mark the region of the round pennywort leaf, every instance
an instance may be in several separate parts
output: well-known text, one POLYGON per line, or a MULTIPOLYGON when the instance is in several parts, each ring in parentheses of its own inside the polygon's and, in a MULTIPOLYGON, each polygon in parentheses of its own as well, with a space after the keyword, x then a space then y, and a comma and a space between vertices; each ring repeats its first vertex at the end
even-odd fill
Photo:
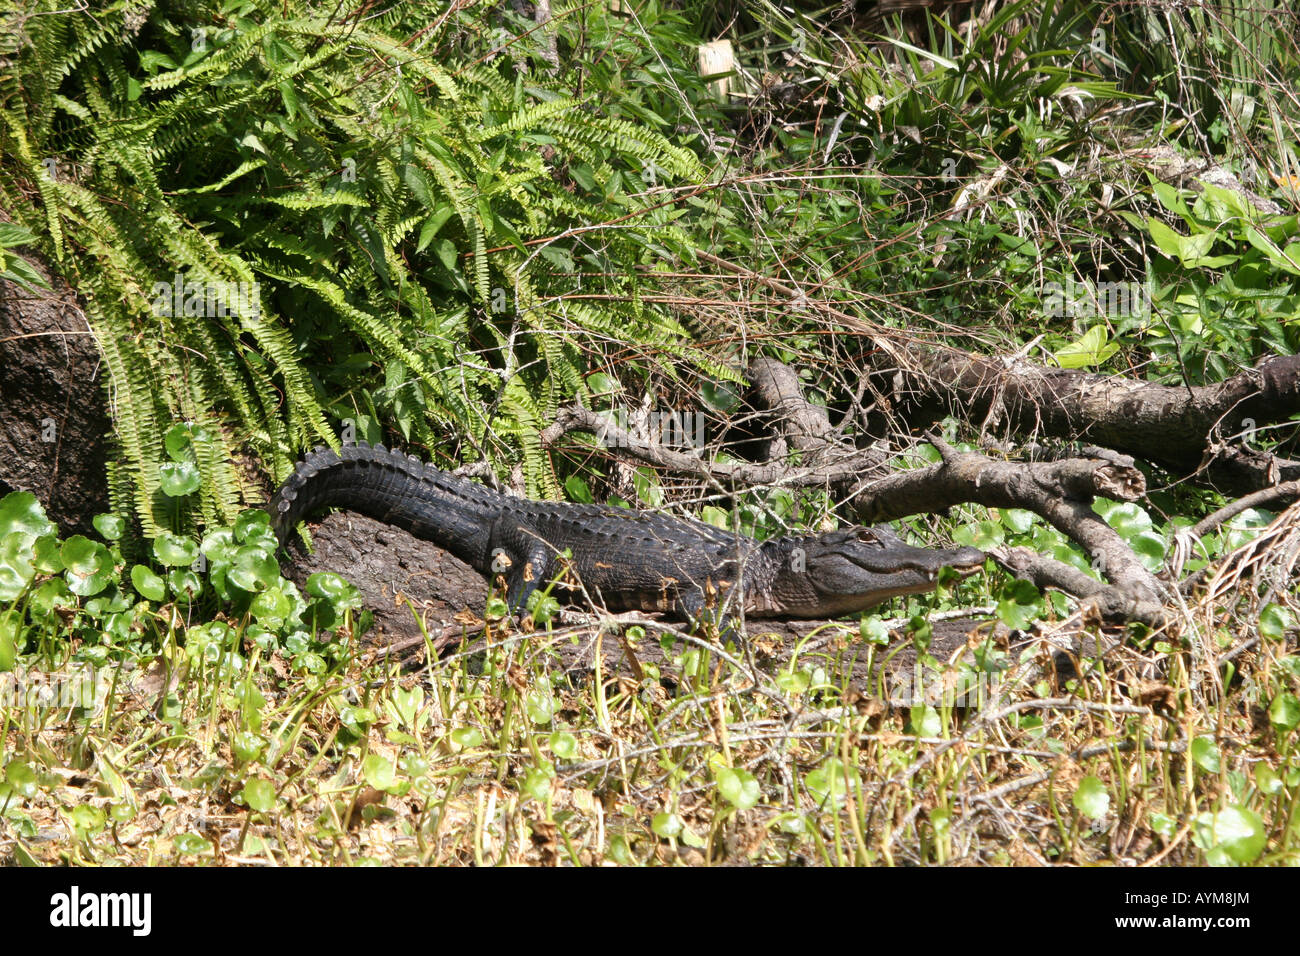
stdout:
POLYGON ((131 572, 131 580, 136 592, 149 601, 160 602, 165 598, 166 588, 164 579, 144 565, 135 565, 131 572))
POLYGON ((194 562, 198 554, 198 545, 192 540, 172 534, 168 532, 163 532, 154 540, 153 547, 154 554, 160 563, 167 567, 188 567, 194 562))
POLYGON ((1081 781, 1074 794, 1072 800, 1073 806, 1081 813, 1090 819, 1097 820, 1104 818, 1109 809, 1110 797, 1102 781, 1097 776, 1089 775, 1081 781))
POLYGON ((198 467, 190 461, 165 463, 159 466, 159 480, 161 491, 170 497, 183 497, 197 491, 202 483, 198 467))

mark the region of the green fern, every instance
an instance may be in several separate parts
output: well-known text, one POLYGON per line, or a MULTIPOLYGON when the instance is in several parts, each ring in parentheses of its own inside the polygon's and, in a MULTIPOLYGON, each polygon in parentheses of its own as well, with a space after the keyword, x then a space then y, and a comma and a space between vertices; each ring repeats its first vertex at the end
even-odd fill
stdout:
POLYGON ((521 81, 503 57, 493 64, 467 10, 445 18, 437 36, 414 10, 396 7, 376 16, 358 2, 325 19, 306 3, 257 0, 234 15, 199 1, 180 18, 139 2, 112 3, 92 20, 47 1, 27 23, 32 43, 14 52, 15 79, 0 78, 0 196, 18 220, 43 235, 46 251, 88 300, 90 324, 103 350, 119 457, 113 468, 114 501, 133 510, 144 534, 231 519, 239 508, 261 498, 231 463, 247 448, 277 477, 289 471, 300 447, 334 439, 342 419, 359 417, 399 428, 413 443, 457 441, 522 467, 530 491, 555 496, 561 489, 537 436, 558 407, 584 392, 583 378, 608 350, 631 337, 666 365, 681 359, 718 378, 729 374, 724 362, 694 347, 672 315, 639 302, 637 272, 661 250, 688 249, 690 237, 640 194, 648 168, 662 184, 703 179, 700 161, 647 124, 589 110, 555 85, 521 81), (203 488, 179 513, 160 494, 161 434, 177 420, 193 421, 212 437, 194 448, 203 488), (168 314, 153 293, 179 276, 207 291, 241 284, 258 291, 238 309, 199 316, 168 314), (580 297, 580 272, 610 290, 599 307, 580 297), (451 38, 483 45, 451 63, 442 52, 451 38), (54 156, 70 174, 51 181, 42 160, 54 156), (195 49, 190 27, 218 23, 195 49), (511 308, 496 308, 505 289, 511 308))

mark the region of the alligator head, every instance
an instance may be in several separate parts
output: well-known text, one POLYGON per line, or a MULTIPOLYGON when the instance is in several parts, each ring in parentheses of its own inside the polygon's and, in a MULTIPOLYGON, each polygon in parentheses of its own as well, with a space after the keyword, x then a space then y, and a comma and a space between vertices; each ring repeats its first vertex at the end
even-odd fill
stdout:
POLYGON ((780 539, 782 567, 774 574, 765 602, 771 605, 760 610, 764 615, 828 617, 860 611, 897 596, 924 592, 934 588, 940 568, 948 566, 965 575, 984 567, 985 554, 972 546, 943 551, 912 547, 883 527, 852 527, 815 536, 780 539))

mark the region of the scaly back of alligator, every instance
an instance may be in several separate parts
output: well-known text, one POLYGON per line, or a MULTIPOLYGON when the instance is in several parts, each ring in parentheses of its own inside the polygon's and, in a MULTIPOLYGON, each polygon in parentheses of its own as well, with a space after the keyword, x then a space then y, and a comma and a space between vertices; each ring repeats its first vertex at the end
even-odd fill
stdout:
POLYGON ((573 568, 583 583, 603 593, 610 607, 668 609, 680 587, 693 588, 735 564, 734 554, 752 549, 754 542, 699 522, 605 506, 533 501, 499 494, 479 484, 453 476, 414 457, 378 446, 361 443, 344 445, 339 452, 320 447, 306 456, 268 504, 278 538, 283 544, 301 519, 328 506, 350 509, 404 529, 451 552, 485 576, 515 572, 526 578, 514 589, 525 597, 539 577, 548 573, 561 551, 570 551, 573 568), (522 566, 531 560, 535 565, 530 571, 522 566))

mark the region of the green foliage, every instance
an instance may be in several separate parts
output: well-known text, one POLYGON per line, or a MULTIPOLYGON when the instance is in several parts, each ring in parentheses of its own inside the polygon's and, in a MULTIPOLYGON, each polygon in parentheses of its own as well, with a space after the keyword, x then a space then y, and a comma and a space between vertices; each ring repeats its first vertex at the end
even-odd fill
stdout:
POLYGON ((216 612, 242 619, 247 639, 267 652, 283 647, 293 660, 311 671, 336 629, 365 629, 369 614, 361 613, 358 590, 334 574, 315 574, 308 579, 305 597, 294 583, 281 576, 267 514, 258 510, 241 514, 234 525, 212 529, 200 542, 166 532, 153 541, 153 554, 166 576, 143 564, 135 564, 124 578, 127 563, 114 536, 120 522, 107 515, 94 522, 110 531, 104 544, 77 534, 60 543, 56 530, 30 492, 14 492, 0 499, 0 597, 0 671, 8 668, 30 639, 81 638, 81 658, 98 664, 110 655, 150 655, 159 649, 145 637, 149 626, 172 607, 183 608, 210 623, 192 628, 186 653, 212 661, 233 652, 234 630, 211 618, 216 612))
MULTIPOLYGON (((175 11, 118 3, 93 19, 55 4, 24 21, 32 42, 15 49, 15 71, 0 88, 1 199, 90 302, 89 319, 103 350, 121 454, 118 483, 147 536, 229 521, 255 495, 233 463, 245 447, 282 475, 300 448, 362 423, 392 423, 408 442, 431 444, 448 434, 523 463, 533 493, 558 490, 535 435, 560 402, 580 393, 586 367, 575 337, 630 337, 688 359, 694 354, 677 322, 639 303, 637 270, 690 245, 662 191, 677 182, 698 182, 704 171, 693 152, 666 139, 650 91, 608 111, 572 98, 562 77, 525 82, 466 10, 442 18, 432 33, 417 10, 397 7, 377 18, 349 5, 322 19, 311 5, 250 2, 175 11), (174 420, 193 432, 189 449, 162 451, 161 436, 174 420), (574 294, 582 274, 598 298, 574 294), (463 67, 444 66, 449 48, 463 67)), ((645 65, 653 62, 651 45, 625 37, 645 65)), ((0 240, 28 242, 31 234, 16 226, 0 240)))
MULTIPOLYGON (((1152 215, 1141 225, 1160 254, 1152 263, 1153 309, 1128 316, 1118 323, 1118 331, 1129 334, 1197 384, 1222 380, 1262 353, 1289 354, 1300 346, 1300 216, 1265 216, 1239 193, 1203 183, 1198 194, 1189 195, 1157 181, 1151 188, 1162 209, 1177 223, 1177 228, 1152 215)), ((1125 216, 1136 226, 1137 218, 1125 216)))
POLYGON ((1099 71, 1127 88, 1151 94, 1161 110, 1175 112, 1183 141, 1207 153, 1223 151, 1240 156, 1257 136, 1271 136, 1300 119, 1290 88, 1300 66, 1294 41, 1294 11, 1285 0, 1262 0, 1243 3, 1236 0, 1213 0, 1207 3, 1165 10, 1141 5, 1099 9, 1092 3, 1068 4, 1095 21, 1090 57, 1099 71))
POLYGON ((7 251, 15 247, 33 243, 36 237, 26 229, 12 223, 0 222, 0 280, 9 280, 33 292, 39 287, 49 286, 30 264, 15 252, 7 251))

